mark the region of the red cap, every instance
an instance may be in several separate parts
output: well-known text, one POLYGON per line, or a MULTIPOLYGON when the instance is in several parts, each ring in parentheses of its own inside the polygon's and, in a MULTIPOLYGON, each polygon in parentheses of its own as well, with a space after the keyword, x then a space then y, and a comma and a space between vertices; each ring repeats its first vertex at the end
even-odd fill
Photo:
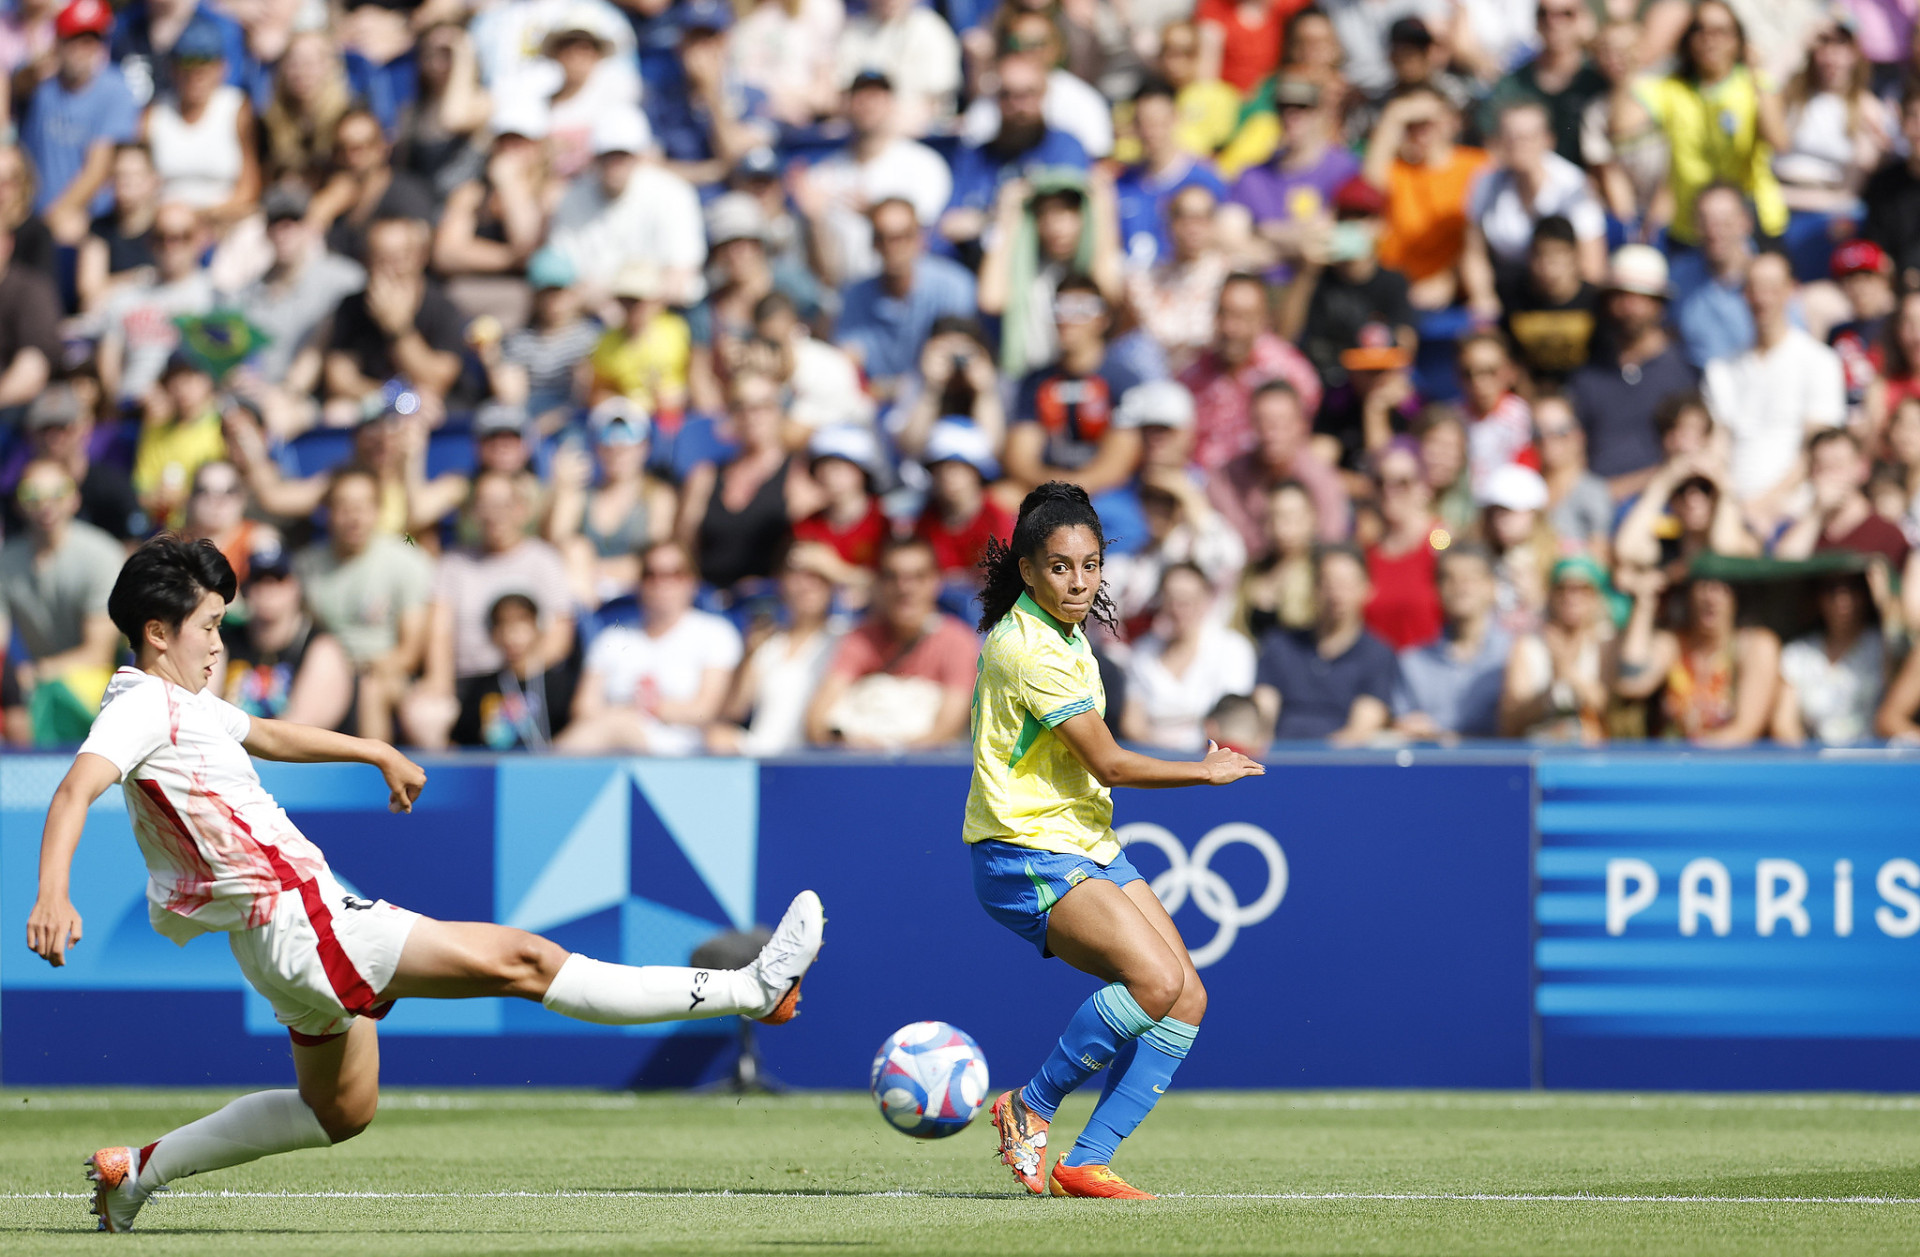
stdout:
POLYGON ((103 0, 74 0, 58 14, 55 23, 55 31, 58 39, 69 39, 81 34, 91 34, 104 38, 111 28, 113 19, 112 9, 103 0))
POLYGON ((1831 267, 1833 278, 1838 279, 1855 274, 1866 272, 1891 274, 1890 259, 1883 249, 1872 241, 1864 239, 1854 239, 1838 246, 1832 254, 1831 267))
POLYGON ((1387 201, 1384 193, 1363 177, 1355 176, 1342 185, 1335 193, 1332 202, 1332 209, 1336 215, 1343 214, 1377 216, 1385 213, 1387 201))

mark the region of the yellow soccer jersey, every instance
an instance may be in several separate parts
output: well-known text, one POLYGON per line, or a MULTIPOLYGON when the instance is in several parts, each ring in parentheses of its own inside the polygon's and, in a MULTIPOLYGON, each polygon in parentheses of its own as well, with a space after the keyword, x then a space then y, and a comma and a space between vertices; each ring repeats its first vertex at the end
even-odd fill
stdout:
POLYGON ((1025 594, 989 634, 981 654, 972 707, 974 766, 963 835, 968 844, 991 840, 1069 855, 1085 855, 1105 866, 1121 851, 1111 829, 1112 797, 1052 730, 1067 719, 1089 710, 1104 714, 1106 700, 1096 660, 1083 631, 1059 623, 1025 594))

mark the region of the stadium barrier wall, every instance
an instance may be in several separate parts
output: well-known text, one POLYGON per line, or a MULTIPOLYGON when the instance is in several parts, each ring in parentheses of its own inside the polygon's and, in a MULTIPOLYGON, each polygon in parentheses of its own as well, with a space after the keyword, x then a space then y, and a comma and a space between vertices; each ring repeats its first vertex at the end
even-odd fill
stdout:
MULTIPOLYGON (((1116 822, 1133 860, 1171 906, 1211 992, 1211 1011, 1181 1084, 1220 1087, 1920 1087, 1920 867, 1913 806, 1920 762, 1832 762, 1811 758, 1424 752, 1278 755, 1269 774, 1226 790, 1118 791, 1116 822)), ((1002 1083, 1030 1071, 1093 980, 1040 957, 979 910, 958 831, 969 775, 956 761, 468 758, 429 760, 430 785, 413 817, 389 816, 379 776, 361 767, 261 765, 263 779, 352 890, 446 918, 491 919, 538 931, 576 950, 633 963, 681 963, 707 937, 776 916, 794 890, 813 885, 829 907, 828 945, 796 1023, 757 1034, 767 1071, 792 1087, 860 1087, 882 1037, 908 1021, 937 1016, 973 1033, 1002 1083)), ((0 1082, 11 1085, 282 1083, 289 1075, 287 1040, 216 936, 178 949, 148 927, 142 868, 117 790, 91 812, 73 878, 87 939, 57 971, 23 948, 43 815, 67 756, 0 758, 0 1082)), ((527 1002, 402 1002, 382 1025, 384 1076, 402 1085, 686 1086, 723 1077, 735 1058, 731 1019, 622 1029, 574 1024, 527 1002)))

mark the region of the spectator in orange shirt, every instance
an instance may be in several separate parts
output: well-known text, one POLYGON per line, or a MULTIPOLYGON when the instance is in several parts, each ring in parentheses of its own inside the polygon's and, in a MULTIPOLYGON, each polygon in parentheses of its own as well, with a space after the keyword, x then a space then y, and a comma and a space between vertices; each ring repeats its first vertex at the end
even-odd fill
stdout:
POLYGON ((1433 87, 1420 85, 1405 89, 1388 103, 1372 136, 1363 175, 1387 196, 1386 224, 1376 252, 1381 265, 1405 274, 1411 282, 1410 299, 1418 309, 1440 309, 1452 304, 1459 290, 1458 268, 1464 251, 1469 190, 1489 159, 1483 150, 1455 144, 1461 121, 1456 107, 1433 87))

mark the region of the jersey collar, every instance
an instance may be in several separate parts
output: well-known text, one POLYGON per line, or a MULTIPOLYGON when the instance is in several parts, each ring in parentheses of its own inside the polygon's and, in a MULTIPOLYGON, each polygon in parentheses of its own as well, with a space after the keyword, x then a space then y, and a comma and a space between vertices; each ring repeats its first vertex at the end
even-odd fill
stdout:
POLYGON ((1036 618, 1059 633, 1063 639, 1070 642, 1073 638, 1075 626, 1064 623, 1040 607, 1029 592, 1023 592, 1016 604, 1017 608, 1036 618))

